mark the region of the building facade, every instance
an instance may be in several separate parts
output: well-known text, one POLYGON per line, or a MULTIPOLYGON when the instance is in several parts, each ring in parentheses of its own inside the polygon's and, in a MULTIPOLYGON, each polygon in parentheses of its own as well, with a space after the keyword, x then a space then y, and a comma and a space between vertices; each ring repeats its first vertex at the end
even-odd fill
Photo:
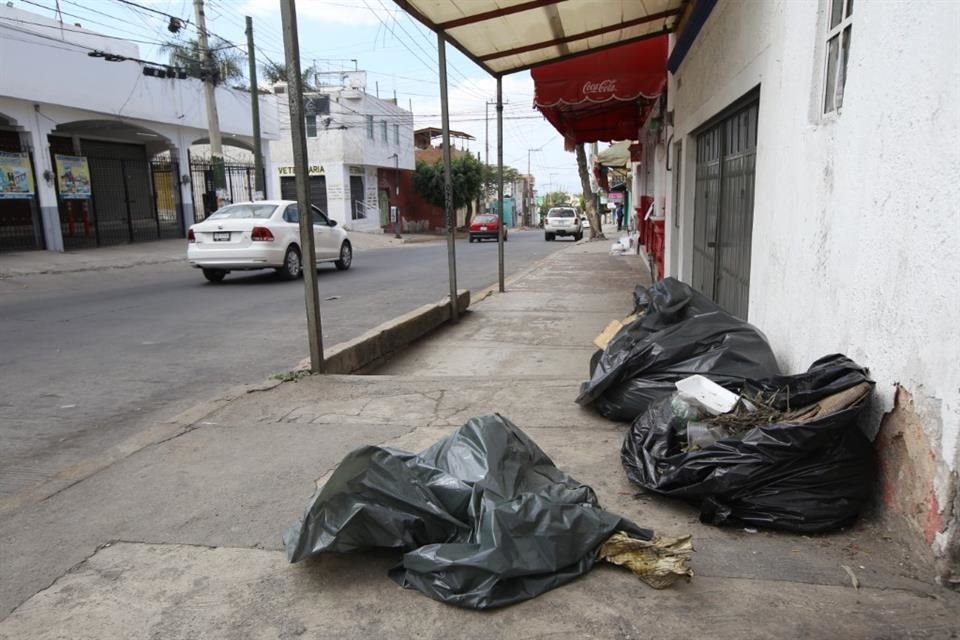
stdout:
MULTIPOLYGON (((0 79, 0 166, 5 177, 0 186, 0 250, 48 249, 53 251, 182 236, 199 214, 202 219, 207 173, 190 163, 190 146, 208 142, 207 123, 200 82, 165 66, 143 63, 137 45, 6 6, 0 6, 0 61, 28 60, 29 64, 4 64, 0 79)), ((216 93, 224 144, 252 149, 250 93, 219 86, 216 93)), ((277 137, 276 109, 271 96, 260 97, 262 138, 269 140, 277 137)), ((249 173, 235 178, 236 198, 249 197, 249 173)))
MULTIPOLYGON (((396 198, 388 184, 390 172, 414 170, 413 114, 397 106, 393 100, 380 99, 365 92, 365 73, 344 73, 338 86, 322 87, 306 94, 304 107, 311 195, 312 201, 340 224, 351 230, 375 231, 390 224, 391 200, 396 198)), ((280 138, 271 143, 272 166, 268 167, 269 180, 280 197, 295 199, 295 177, 286 86, 280 83, 276 87, 280 138)))
POLYGON ((764 330, 786 371, 801 371, 822 354, 841 352, 868 366, 877 383, 872 419, 864 428, 876 437, 883 481, 878 493, 889 514, 899 514, 939 559, 941 580, 960 581, 960 371, 957 367, 960 306, 954 299, 960 286, 960 151, 960 45, 953 28, 960 23, 960 5, 955 3, 855 2, 851 0, 772 0, 765 2, 719 1, 707 14, 684 56, 673 39, 667 109, 668 131, 648 137, 641 185, 666 221, 666 273, 690 283, 764 330))

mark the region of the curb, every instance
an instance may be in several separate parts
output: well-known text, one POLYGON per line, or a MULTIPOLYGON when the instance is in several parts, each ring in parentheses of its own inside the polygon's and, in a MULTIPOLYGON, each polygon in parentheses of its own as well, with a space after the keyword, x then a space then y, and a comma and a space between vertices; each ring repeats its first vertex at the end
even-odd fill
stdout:
POLYGON ((178 262, 187 262, 185 256, 173 258, 174 257, 152 260, 146 260, 122 264, 89 265, 60 267, 55 266, 26 271, 0 271, 0 279, 5 279, 43 275, 52 275, 66 273, 73 273, 103 271, 125 269, 140 266, 167 264, 178 262))
MULTIPOLYGON (((371 370, 387 361, 390 357, 418 340, 423 338, 450 320, 449 296, 434 303, 428 304, 396 317, 368 331, 353 339, 335 345, 324 353, 323 370, 322 375, 347 375, 371 370)), ((471 303, 471 294, 469 290, 458 290, 457 301, 460 314, 465 313, 471 303)), ((309 370, 310 361, 308 357, 300 362, 296 370, 309 370)))

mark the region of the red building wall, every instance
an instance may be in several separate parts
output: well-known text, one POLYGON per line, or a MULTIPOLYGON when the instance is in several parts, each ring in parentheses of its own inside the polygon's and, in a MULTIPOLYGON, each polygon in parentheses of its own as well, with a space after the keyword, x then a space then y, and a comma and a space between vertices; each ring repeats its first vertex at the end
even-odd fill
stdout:
MULTIPOLYGON (((378 189, 389 189, 389 200, 390 206, 398 206, 403 223, 402 232, 425 232, 442 231, 444 227, 443 222, 444 218, 443 209, 430 204, 423 200, 415 191, 413 181, 414 171, 386 169, 380 168, 378 172, 378 189), (397 176, 399 176, 399 196, 396 188, 397 176)), ((382 227, 387 232, 394 233, 394 224, 389 224, 382 227)))

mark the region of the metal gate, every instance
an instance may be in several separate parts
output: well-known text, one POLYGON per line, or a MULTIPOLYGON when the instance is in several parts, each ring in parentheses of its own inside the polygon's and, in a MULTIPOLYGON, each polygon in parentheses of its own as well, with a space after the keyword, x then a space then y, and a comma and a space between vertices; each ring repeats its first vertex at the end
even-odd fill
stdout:
MULTIPOLYGON (((194 203, 194 222, 200 222, 216 210, 218 200, 215 186, 213 165, 211 161, 190 159, 190 168, 193 187, 194 203)), ((228 202, 239 202, 250 201, 254 200, 255 182, 255 165, 235 164, 224 164, 227 198, 228 202)))
POLYGON ((697 136, 696 196, 694 203, 693 264, 693 286, 735 315, 745 319, 748 313, 757 133, 758 101, 754 99, 748 104, 738 107, 697 136))
MULTIPOLYGON (((328 213, 327 204, 327 193, 325 180, 325 176, 310 176, 309 180, 310 198, 311 204, 321 209, 324 213, 328 213)), ((293 176, 285 176, 281 178, 281 198, 285 200, 297 200, 296 189, 296 178, 293 176)))
MULTIPOLYGON (((36 192, 30 198, 0 198, 0 250, 27 250, 44 248, 43 227, 36 192)), ((20 153, 27 152, 21 145, 19 132, 0 130, 0 152, 20 153)), ((32 178, 36 189, 36 172, 34 168, 32 178)), ((30 167, 34 166, 32 152, 30 158, 30 167)))
POLYGON ((157 233, 160 238, 179 238, 184 236, 182 221, 179 181, 179 165, 176 161, 154 160, 150 166, 154 197, 154 209, 156 213, 157 233))

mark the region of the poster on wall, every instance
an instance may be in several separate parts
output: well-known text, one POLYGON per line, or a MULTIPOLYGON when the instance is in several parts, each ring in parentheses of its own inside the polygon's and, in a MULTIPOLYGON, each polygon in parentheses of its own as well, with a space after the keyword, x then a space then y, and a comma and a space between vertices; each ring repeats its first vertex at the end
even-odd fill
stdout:
POLYGON ((34 197, 35 192, 31 162, 29 154, 24 152, 0 152, 0 199, 29 199, 34 197))
POLYGON ((86 157, 55 154, 59 195, 63 199, 89 199, 92 195, 89 166, 86 157))

